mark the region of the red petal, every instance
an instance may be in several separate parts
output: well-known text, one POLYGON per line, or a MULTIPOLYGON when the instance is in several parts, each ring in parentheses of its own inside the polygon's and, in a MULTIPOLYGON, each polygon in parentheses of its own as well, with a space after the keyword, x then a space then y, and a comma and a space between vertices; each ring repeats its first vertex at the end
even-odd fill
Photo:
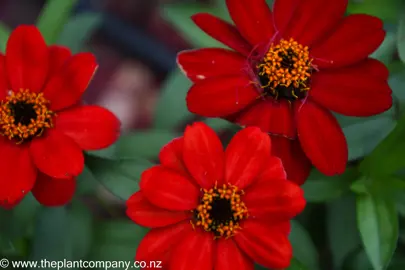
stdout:
POLYGON ((167 169, 159 165, 160 166, 155 166, 143 172, 141 176, 140 187, 143 195, 153 204, 164 209, 181 211, 184 210, 191 210, 197 207, 198 203, 199 191, 197 187, 192 184, 190 180, 172 170, 167 169))
POLYGON ((236 134, 228 145, 225 154, 225 182, 237 186, 240 190, 248 187, 263 169, 270 159, 271 148, 271 144, 269 136, 256 127, 250 127, 242 130, 237 133, 236 134))
POLYGON ((53 178, 39 172, 34 188, 31 190, 34 196, 42 205, 50 207, 61 206, 66 204, 70 202, 74 195, 76 188, 76 178, 61 179, 53 178))
MULTIPOLYGON (((263 181, 267 182, 269 177, 272 179, 287 179, 287 175, 285 169, 284 171, 282 160, 279 158, 275 156, 270 156, 266 163, 263 170, 262 171, 255 180, 253 184, 254 185, 255 185, 261 182, 259 181, 263 181)), ((249 188, 246 190, 249 190, 250 186, 249 188)))
POLYGON ((50 61, 49 65, 49 69, 48 78, 50 78, 59 71, 60 67, 61 69, 63 65, 71 56, 71 52, 69 48, 63 46, 55 45, 51 45, 53 46, 49 46, 49 61, 50 61))
POLYGON ((128 199, 126 203, 127 207, 126 214, 130 218, 136 223, 142 226, 151 228, 162 227, 174 224, 190 218, 192 213, 191 212, 177 211, 169 211, 155 206, 148 201, 143 194, 139 191, 134 194, 128 199))
POLYGON ((234 236, 234 238, 239 247, 254 261, 259 264, 268 268, 275 269, 283 269, 288 267, 292 258, 292 248, 284 229, 274 223, 275 227, 270 224, 264 224, 251 220, 246 220, 242 225, 242 230, 234 236))
POLYGON ((392 101, 391 90, 387 80, 381 79, 385 76, 385 69, 378 74, 375 72, 380 69, 382 64, 376 60, 366 60, 361 63, 347 68, 335 69, 320 72, 319 74, 314 74, 312 81, 310 95, 316 102, 324 107, 341 114, 351 116, 357 116, 362 117, 375 115, 383 112, 392 107, 392 101))
POLYGON ((242 75, 244 71, 245 66, 247 66, 247 59, 238 53, 229 50, 217 48, 204 48, 206 49, 190 50, 180 52, 177 57, 177 63, 181 69, 190 80, 197 82, 206 79, 206 78, 217 77, 232 75, 242 75))
POLYGON ((202 116, 213 117, 226 116, 237 112, 243 109, 248 105, 253 102, 259 97, 259 93, 247 77, 241 76, 234 76, 232 77, 224 77, 207 79, 198 83, 193 85, 189 91, 187 97, 187 104, 188 108, 191 112, 202 116))
POLYGON ((282 31, 281 36, 285 39, 293 38, 298 42, 304 45, 311 46, 316 41, 327 35, 337 27, 345 13, 348 1, 346 0, 336 0, 331 2, 322 0, 307 0, 291 1, 277 0, 275 3, 275 21, 277 28, 282 31), (282 28, 287 26, 287 28, 282 28))
POLYGON ((84 159, 82 151, 77 144, 70 139, 70 138, 54 129, 47 129, 42 136, 43 137, 36 138, 31 142, 30 149, 31 155, 35 164, 39 170, 50 177, 59 178, 66 178, 68 179, 78 175, 83 171, 84 165, 84 159))
POLYGON ((252 185, 247 191, 243 199, 249 211, 249 215, 256 219, 276 221, 285 221, 291 219, 304 210, 306 203, 303 190, 296 184, 283 178, 275 178, 271 172, 264 172, 259 178, 259 180, 252 185))
POLYGON ((385 34, 382 21, 376 17, 360 14, 347 16, 335 31, 330 37, 316 45, 311 50, 311 54, 315 59, 312 63, 319 68, 338 67, 347 66, 368 58, 366 57, 376 50, 384 40, 385 34))
POLYGON ((183 270, 204 270, 213 269, 213 261, 215 249, 214 248, 214 240, 213 235, 202 230, 197 229, 186 234, 180 243, 174 248, 172 256, 174 256, 170 262, 170 269, 183 270), (186 254, 188 256, 183 256, 186 254))
POLYGON ((233 121, 243 126, 256 126, 261 128, 265 132, 273 134, 277 134, 292 138, 296 138, 296 130, 295 125, 293 119, 293 111, 290 105, 287 101, 280 101, 276 102, 271 100, 258 100, 258 101, 239 113, 232 117, 233 121))
POLYGON ((11 34, 7 42, 6 55, 6 64, 8 77, 12 90, 17 91, 21 89, 28 89, 32 92, 39 92, 44 85, 48 73, 49 57, 47 46, 41 34, 35 26, 21 25, 16 28, 11 34))
POLYGON ((265 0, 257 0, 253 1, 249 0, 226 0, 227 6, 232 19, 236 25, 237 28, 241 34, 251 45, 255 46, 259 44, 267 44, 270 40, 274 34, 273 22, 273 18, 272 13, 267 4, 265 0))
POLYGON ((77 103, 89 84, 96 70, 97 66, 96 60, 93 54, 89 53, 80 53, 71 57, 48 82, 44 90, 44 96, 51 101, 50 109, 56 111, 73 105, 77 103))
POLYGON ((192 225, 187 221, 161 228, 153 229, 148 232, 142 240, 139 245, 136 252, 135 260, 140 261, 161 261, 167 251, 173 248, 180 241, 181 241, 185 234, 192 231, 192 225))
POLYGON ((298 139, 296 140, 291 140, 277 136, 272 136, 272 155, 279 157, 282 161, 283 166, 287 174, 287 179, 301 185, 305 182, 309 175, 312 167, 310 160, 306 156, 302 149, 298 139))
POLYGON ((254 264, 252 260, 241 251, 232 239, 222 239, 217 240, 217 247, 216 254, 215 265, 213 269, 224 270, 232 270, 237 269, 250 270, 254 270, 254 264))
POLYGON ((10 208, 20 202, 25 195, 30 192, 34 185, 36 176, 36 170, 31 160, 28 149, 25 145, 16 145, 15 142, 1 137, 0 140, 0 152, 1 150, 0 169, 1 174, 0 183, 0 206, 7 208, 10 208))
POLYGON ((224 172, 224 153, 222 144, 215 132, 215 131, 202 122, 198 122, 186 127, 184 134, 184 143, 183 158, 188 170, 199 185, 203 188, 208 189, 214 186, 215 183, 223 180, 224 172))
POLYGON ((183 173, 187 175, 188 173, 183 160, 183 149, 184 141, 183 137, 179 137, 181 138, 176 138, 174 139, 162 148, 159 155, 160 164, 167 168, 172 169, 179 173, 183 173))
POLYGON ((59 112, 55 120, 55 128, 71 138, 84 150, 96 150, 105 148, 111 145, 118 139, 120 132, 120 122, 114 114, 105 108, 94 106, 79 106, 59 112))
POLYGON ((0 54, 0 100, 4 99, 7 95, 7 93, 9 89, 7 75, 5 60, 5 56, 4 56, 0 54))
POLYGON ((227 22, 221 19, 206 13, 198 13, 191 17, 195 24, 206 33, 215 39, 219 41, 229 47, 237 51, 246 56, 248 56, 252 49, 251 45, 243 38, 235 27, 227 22))
POLYGON ((305 104, 296 106, 296 110, 298 126, 298 132, 301 145, 305 153, 319 171, 326 175, 330 176, 343 173, 345 170, 348 158, 348 150, 346 140, 342 130, 334 116, 328 111, 307 100, 305 104))

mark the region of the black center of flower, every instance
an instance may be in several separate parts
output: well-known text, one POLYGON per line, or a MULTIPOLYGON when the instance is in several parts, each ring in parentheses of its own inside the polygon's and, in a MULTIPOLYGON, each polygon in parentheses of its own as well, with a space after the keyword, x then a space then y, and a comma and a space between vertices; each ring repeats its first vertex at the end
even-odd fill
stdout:
POLYGON ((193 212, 194 214, 194 219, 192 222, 193 226, 201 226, 205 231, 212 232, 215 237, 230 237, 234 235, 236 231, 241 229, 239 222, 248 216, 247 208, 241 198, 243 194, 243 191, 234 186, 223 185, 221 188, 216 187, 209 190, 205 190, 202 195, 201 202, 193 212))
POLYGON ((18 125, 19 124, 26 126, 30 124, 31 123, 31 119, 34 120, 37 118, 37 114, 34 108, 34 104, 31 104, 23 102, 16 102, 15 104, 13 103, 9 104, 10 109, 15 119, 14 123, 18 125))
POLYGON ((214 224, 226 224, 230 222, 231 221, 236 221, 233 215, 235 213, 234 212, 231 207, 231 203, 230 200, 224 198, 220 198, 216 197, 211 204, 211 208, 208 212, 212 219, 214 224))
POLYGON ((279 44, 275 46, 271 46, 261 62, 256 67, 260 86, 263 90, 263 96, 269 96, 275 99, 285 99, 289 101, 292 101, 305 98, 310 88, 310 78, 313 71, 312 64, 311 66, 312 59, 309 58, 309 52, 307 47, 304 47, 292 39, 289 41, 281 40, 279 44))

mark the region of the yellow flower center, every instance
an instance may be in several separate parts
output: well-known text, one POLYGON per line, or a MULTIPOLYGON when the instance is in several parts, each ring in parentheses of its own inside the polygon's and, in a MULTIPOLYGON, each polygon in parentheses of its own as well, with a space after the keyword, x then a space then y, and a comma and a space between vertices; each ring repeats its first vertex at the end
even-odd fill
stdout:
POLYGON ((41 136, 46 128, 52 128, 52 118, 54 114, 48 107, 49 101, 43 97, 43 93, 33 93, 28 90, 21 89, 19 92, 13 92, 2 101, 0 107, 0 134, 6 137, 10 140, 14 140, 18 144, 31 139, 36 136, 41 136))
POLYGON ((278 45, 271 45, 268 51, 261 62, 256 66, 260 83, 260 87, 264 90, 262 96, 271 96, 277 100, 283 98, 291 101, 304 98, 310 88, 310 78, 313 71, 312 60, 309 55, 309 48, 303 46, 292 39, 288 40, 281 40, 278 45))
POLYGON ((194 211, 194 220, 191 222, 193 226, 201 226, 205 231, 213 233, 215 238, 219 238, 223 237, 228 238, 234 236, 237 231, 241 229, 239 221, 248 218, 248 210, 242 199, 244 193, 243 190, 239 190, 236 186, 228 185, 224 185, 221 187, 215 187, 209 190, 203 189, 202 201, 194 211))

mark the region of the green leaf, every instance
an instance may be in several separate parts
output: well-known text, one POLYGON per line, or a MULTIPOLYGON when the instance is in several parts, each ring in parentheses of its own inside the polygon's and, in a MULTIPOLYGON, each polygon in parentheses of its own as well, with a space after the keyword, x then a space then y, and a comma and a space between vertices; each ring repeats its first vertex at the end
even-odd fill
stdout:
POLYGON ((82 195, 86 195, 95 193, 96 188, 98 184, 97 180, 87 166, 85 166, 83 171, 82 172, 77 178, 77 194, 82 195))
POLYGON ((69 233, 71 238, 72 244, 72 258, 75 260, 85 259, 89 251, 92 243, 93 229, 92 224, 93 226, 92 214, 86 206, 81 203, 74 201, 71 208, 69 212, 69 233))
POLYGON ((344 174, 330 177, 326 176, 315 169, 313 169, 309 177, 303 186, 305 197, 308 202, 314 202, 316 203, 330 201, 336 199, 340 197, 349 191, 350 183, 358 177, 358 173, 357 169, 353 168, 347 168, 344 174))
POLYGON ((342 269, 345 258, 357 248, 361 246, 361 239, 357 229, 356 218, 356 210, 355 199, 353 195, 349 195, 327 204, 327 226, 328 238, 332 255, 332 261, 335 269, 342 269))
POLYGON ((122 158, 129 158, 136 157, 148 159, 152 160, 157 158, 162 147, 168 143, 175 138, 181 136, 179 133, 162 130, 148 130, 144 131, 138 131, 133 133, 122 135, 116 146, 117 155, 122 158))
POLYGON ((298 260, 295 258, 293 258, 290 265, 286 270, 308 270, 313 269, 308 267, 307 267, 298 260))
POLYGON ((49 261, 55 261, 72 260, 72 240, 69 233, 69 223, 68 214, 65 208, 61 207, 56 208, 42 208, 38 215, 34 232, 35 232, 33 240, 32 252, 29 260, 38 261, 45 259, 49 261))
POLYGON ((0 53, 1 51, 4 55, 6 49, 6 45, 11 31, 5 24, 1 23, 0 24, 0 53))
POLYGON ((394 129, 396 123, 392 117, 382 116, 377 118, 365 120, 362 122, 347 126, 342 129, 346 137, 349 151, 349 160, 355 160, 363 157, 371 153, 376 146, 394 129))
POLYGON ((389 264, 397 246, 398 234, 398 216, 395 207, 394 201, 390 198, 381 196, 374 194, 368 195, 358 195, 356 199, 357 209, 357 223, 366 252, 375 270, 384 270, 389 264))
POLYGON ((110 160, 97 157, 87 156, 86 159, 86 164, 96 179, 107 189, 113 194, 119 198, 126 200, 134 193, 139 190, 138 182, 143 171, 154 165, 147 160, 139 159, 130 159, 110 160))
POLYGON ((192 84, 190 80, 177 68, 168 78, 163 85, 161 90, 161 94, 157 102, 157 107, 155 113, 153 125, 154 129, 166 129, 170 130, 175 128, 193 116, 188 110, 186 103, 186 95, 188 91, 192 84))
POLYGON ((385 21, 394 22, 396 23, 401 10, 402 10, 402 0, 363 0, 360 2, 356 1, 350 1, 347 10, 348 14, 355 14, 359 13, 372 15, 380 18, 385 21))
POLYGON ((405 191, 402 191, 397 193, 395 199, 396 197, 396 205, 397 211, 398 211, 400 215, 405 216, 405 191))
POLYGON ((48 0, 45 5, 40 14, 38 18, 37 25, 43 36, 47 44, 54 44, 57 40, 62 29, 69 19, 73 8, 77 2, 77 0, 72 0, 68 1, 64 0, 48 0))
POLYGON ((393 61, 394 55, 396 53, 397 45, 397 38, 396 33, 388 32, 383 42, 380 46, 370 57, 374 58, 384 63, 384 64, 388 64, 393 61))
POLYGON ((137 248, 140 242, 148 231, 147 229, 139 226, 129 221, 115 220, 117 221, 111 221, 100 223, 96 228, 94 235, 95 241, 89 256, 89 260, 116 261, 133 261, 134 259, 137 248))
POLYGON ((404 108, 405 102, 405 93, 404 88, 405 90, 405 76, 404 67, 402 67, 402 71, 396 74, 390 76, 389 81, 388 81, 391 88, 393 92, 394 106, 399 106, 399 108, 395 108, 399 111, 399 115, 405 112, 404 108))
POLYGON ((217 132, 222 132, 229 129, 236 127, 237 126, 228 121, 218 118, 208 118, 202 121, 209 126, 217 132))
POLYGON ((397 34, 397 45, 399 57, 401 60, 401 61, 405 63, 405 14, 402 14, 402 15, 399 22, 397 34))
POLYGON ((219 16, 223 15, 219 9, 205 5, 193 3, 178 3, 174 4, 170 4, 163 6, 161 12, 162 16, 176 27, 182 34, 185 39, 196 47, 224 47, 224 45, 210 37, 194 24, 190 17, 197 13, 204 13, 204 12, 219 16))
POLYGON ((373 175, 373 178, 378 179, 394 173, 405 167, 405 159, 403 158, 403 154, 405 151, 405 143, 403 137, 405 134, 405 114, 397 122, 397 124, 394 129, 361 163, 359 167, 360 171, 365 175, 373 175))
MULTIPOLYGON (((291 242, 293 249, 294 257, 296 258, 310 269, 315 270, 319 269, 318 259, 319 256, 315 246, 310 236, 306 230, 299 222, 295 221, 291 221, 291 232, 289 238, 291 242)), ((296 269, 295 267, 291 269, 296 269)))
POLYGON ((0 209, 0 213, 2 220, 0 224, 1 228, 0 232, 6 232, 7 237, 10 241, 14 241, 22 237, 27 236, 31 225, 34 223, 35 216, 40 206, 36 200, 30 192, 24 198, 12 211, 0 209))
POLYGON ((84 13, 81 13, 72 18, 67 22, 59 36, 57 40, 57 44, 63 45, 69 47, 73 53, 82 52, 85 44, 91 36, 97 29, 102 21, 102 16, 100 13, 92 12, 88 12, 84 13))
POLYGON ((114 159, 118 158, 117 153, 117 149, 116 142, 108 147, 101 150, 89 151, 85 152, 88 154, 92 156, 94 156, 109 159, 114 159))

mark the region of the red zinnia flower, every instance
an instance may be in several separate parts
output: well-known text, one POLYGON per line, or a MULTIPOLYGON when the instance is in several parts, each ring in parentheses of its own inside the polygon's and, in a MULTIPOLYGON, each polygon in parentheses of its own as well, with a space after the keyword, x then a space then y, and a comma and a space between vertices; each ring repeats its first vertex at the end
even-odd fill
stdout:
POLYGON ((264 131, 293 139, 298 139, 306 155, 321 172, 328 175, 342 173, 345 169, 348 157, 347 145, 343 132, 331 111, 345 115, 363 117, 378 114, 389 109, 392 104, 391 90, 387 84, 388 72, 383 63, 367 57, 383 42, 385 34, 382 21, 375 17, 367 15, 356 15, 344 16, 348 0, 275 0, 272 13, 264 0, 226 0, 228 9, 235 26, 211 15, 202 13, 194 15, 192 19, 206 33, 234 50, 215 48, 208 48, 183 52, 178 55, 178 63, 187 76, 195 83, 190 90, 187 97, 188 108, 191 112, 208 117, 221 117, 244 126, 258 126, 264 131))
POLYGON ((115 141, 119 134, 119 121, 109 110, 96 106, 81 106, 80 99, 97 68, 96 58, 91 53, 80 53, 72 56, 69 49, 58 46, 47 46, 41 34, 35 26, 19 26, 12 32, 8 41, 5 55, 0 55, 0 136, 0 150, 2 154, 0 164, 0 206, 10 208, 19 202, 30 190, 38 201, 46 206, 62 205, 69 201, 74 194, 76 182, 74 178, 82 172, 84 165, 83 150, 94 150, 107 147, 115 141))
POLYGON ((237 133, 224 151, 221 142, 212 129, 202 123, 196 123, 187 127, 183 137, 175 139, 163 148, 159 156, 161 164, 146 170, 141 176, 140 191, 131 196, 127 202, 127 215, 136 223, 152 229, 141 242, 137 250, 135 259, 139 261, 148 261, 159 260, 170 269, 218 270, 253 269, 254 261, 268 268, 287 268, 293 253, 288 239, 290 220, 304 209, 305 203, 302 189, 295 183, 288 181, 280 159, 271 155, 271 142, 269 136, 256 127, 249 127, 237 133))

